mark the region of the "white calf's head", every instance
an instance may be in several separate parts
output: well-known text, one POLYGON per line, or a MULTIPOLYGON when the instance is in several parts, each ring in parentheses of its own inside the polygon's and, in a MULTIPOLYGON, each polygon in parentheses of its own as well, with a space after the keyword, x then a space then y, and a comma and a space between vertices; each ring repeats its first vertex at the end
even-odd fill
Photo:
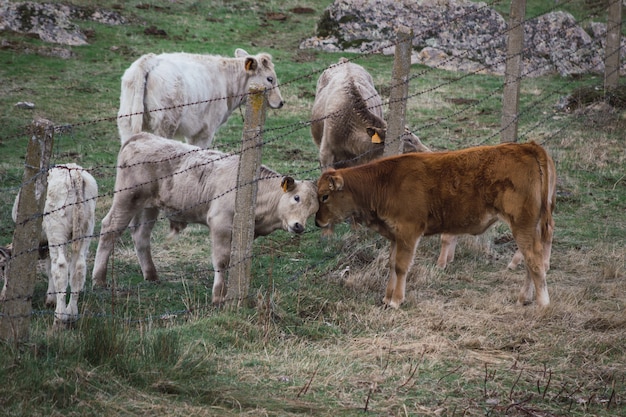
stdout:
POLYGON ((278 214, 282 222, 283 229, 293 233, 303 233, 305 229, 307 219, 314 214, 318 210, 317 191, 315 184, 309 181, 295 181, 292 177, 286 176, 282 178, 281 187, 283 191, 278 206, 278 214))
POLYGON ((236 58, 245 58, 245 69, 248 76, 248 86, 253 83, 264 86, 267 93, 267 100, 270 107, 276 109, 282 108, 284 103, 278 85, 278 81, 271 55, 265 53, 261 53, 254 56, 248 54, 245 50, 238 48, 235 52, 236 58))

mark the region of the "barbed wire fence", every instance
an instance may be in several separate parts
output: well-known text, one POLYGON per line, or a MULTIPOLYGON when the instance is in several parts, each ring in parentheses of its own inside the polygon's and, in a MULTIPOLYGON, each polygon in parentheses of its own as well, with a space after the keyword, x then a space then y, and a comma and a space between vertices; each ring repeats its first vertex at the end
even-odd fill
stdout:
MULTIPOLYGON (((12 194, 31 195, 36 204, 19 213, 15 232, 5 297, 0 303, 0 337, 22 339, 28 337, 28 322, 33 315, 52 314, 52 312, 32 310, 36 258, 39 251, 39 237, 41 233, 41 219, 50 213, 43 213, 41 198, 37 199, 33 184, 44 182, 48 170, 55 166, 44 158, 37 164, 27 157, 25 176, 20 187, 1 190, 12 194), (20 238, 26 227, 30 227, 29 237, 20 238), (19 281, 27 277, 23 285, 10 285, 19 281)), ((493 89, 482 98, 470 101, 459 108, 412 129, 416 131, 425 131, 437 124, 443 124, 479 111, 484 104, 501 96, 503 103, 509 101, 515 103, 502 118, 500 127, 472 145, 478 145, 491 142, 500 137, 502 141, 515 141, 531 137, 533 132, 546 124, 551 115, 533 116, 542 105, 553 102, 562 94, 562 85, 541 95, 519 109, 519 86, 531 73, 532 69, 523 70, 520 58, 534 46, 524 43, 523 35, 510 41, 518 43, 513 47, 509 46, 508 51, 512 51, 490 66, 503 63, 515 65, 518 71, 504 78, 502 86, 493 89), (530 125, 522 124, 522 134, 517 132, 520 121, 534 120, 530 125)), ((389 83, 391 95, 381 106, 389 109, 388 117, 389 123, 385 154, 393 154, 400 148, 401 134, 404 128, 407 101, 444 89, 490 68, 486 65, 472 71, 447 77, 442 83, 419 90, 415 85, 422 74, 445 67, 445 61, 433 67, 427 67, 414 74, 410 74, 410 60, 406 56, 411 48, 402 48, 403 44, 410 45, 413 39, 426 36, 438 28, 434 26, 421 34, 399 28, 398 39, 369 52, 350 58, 348 62, 361 61, 393 45, 397 54, 394 62, 398 64, 389 83)), ((621 0, 612 0, 607 7, 608 18, 606 43, 597 47, 605 49, 605 89, 607 94, 618 86, 621 49, 621 0)), ((41 121, 36 122, 33 128, 23 129, 31 135, 30 142, 41 142, 51 150, 53 137, 59 142, 75 131, 87 125, 115 121, 120 117, 130 117, 144 113, 101 118, 74 124, 52 125, 44 123, 45 128, 41 128, 41 121)), ((305 120, 268 129, 261 124, 255 135, 259 141, 253 146, 257 149, 286 140, 291 136, 303 132, 306 136, 312 123, 321 120, 305 120)), ((150 321, 189 314, 202 314, 200 310, 211 311, 214 307, 207 301, 181 309, 146 312, 143 316, 128 318, 132 322, 150 321)), ((111 317, 121 310, 118 304, 124 303, 120 294, 130 289, 116 287, 111 290, 110 300, 101 292, 92 292, 86 288, 84 292, 93 296, 101 303, 111 303, 108 314, 83 310, 81 316, 111 317)), ((517 7, 506 30, 498 35, 509 35, 537 16, 526 19, 519 14, 525 1, 512 1, 512 8, 517 7)), ((228 295, 237 300, 248 297, 250 266, 244 266, 243 285, 228 295)), ((211 287, 208 277, 216 270, 194 265, 191 272, 204 287, 211 287)), ((106 164, 88 169, 98 178, 114 176, 119 167, 106 164)), ((229 267, 234 268, 251 261, 257 255, 247 248, 229 267)), ((314 179, 324 167, 316 165, 293 174, 299 177, 314 179)), ((559 137, 570 126, 566 122, 559 128, 543 136, 543 142, 547 143, 559 137)), ((286 281, 298 281, 293 277, 317 271, 319 262, 305 266, 286 281)), ((321 68, 282 83, 286 85, 305 78, 313 79, 327 68, 321 68)), ((102 191, 98 197, 111 197, 122 190, 102 191)), ((182 104, 182 106, 194 106, 208 101, 232 99, 225 97, 199 102, 182 104)), ((271 256, 276 249, 271 243, 264 254, 271 256)), ((71 240, 86 238, 97 239, 101 236, 97 233, 92 236, 75 237, 71 240)), ((166 111, 171 108, 159 108, 148 112, 166 111)), ((227 193, 238 192, 241 187, 235 187, 227 193)), ((335 117, 338 114, 327 114, 323 119, 335 117)), ((167 220, 168 216, 162 215, 156 220, 167 220)), ((244 150, 232 152, 241 157, 244 150)), ((598 72, 600 68, 590 68, 587 70, 598 72)), ((140 284, 134 291, 144 290, 140 284)), ((178 271, 181 276, 189 271, 178 271)), ((569 82, 573 87, 575 82, 573 78, 569 82)), ((184 175, 181 171, 171 175, 184 175)), ((207 204, 211 201, 203 201, 198 204, 207 204)), ((257 177, 252 182, 263 181, 257 177)), ((43 156, 44 150, 37 151, 43 156)), ((222 194, 214 198, 223 198, 222 194)), ((568 31, 566 26, 561 31, 568 31)))

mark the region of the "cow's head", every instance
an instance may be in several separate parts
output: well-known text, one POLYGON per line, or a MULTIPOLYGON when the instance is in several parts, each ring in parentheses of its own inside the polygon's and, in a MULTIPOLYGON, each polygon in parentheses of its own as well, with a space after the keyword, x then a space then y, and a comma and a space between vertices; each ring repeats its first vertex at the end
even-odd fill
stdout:
POLYGON ((261 53, 254 56, 248 54, 245 50, 238 48, 235 52, 236 58, 245 58, 244 63, 244 67, 248 78, 247 85, 254 84, 262 85, 267 92, 267 101, 270 107, 276 109, 282 108, 284 104, 281 94, 278 87, 278 80, 274 68, 271 55, 265 53, 261 53))
POLYGON ((329 169, 322 174, 318 181, 317 188, 317 196, 319 204, 319 208, 317 212, 315 221, 317 226, 323 228, 329 228, 338 223, 355 214, 353 211, 355 206, 351 193, 344 191, 344 179, 340 172, 333 169, 329 169))
POLYGON ((307 219, 318 210, 318 204, 315 184, 309 181, 297 181, 289 176, 284 176, 281 182, 282 193, 278 207, 279 215, 282 221, 283 229, 293 233, 302 233, 305 229, 307 219))

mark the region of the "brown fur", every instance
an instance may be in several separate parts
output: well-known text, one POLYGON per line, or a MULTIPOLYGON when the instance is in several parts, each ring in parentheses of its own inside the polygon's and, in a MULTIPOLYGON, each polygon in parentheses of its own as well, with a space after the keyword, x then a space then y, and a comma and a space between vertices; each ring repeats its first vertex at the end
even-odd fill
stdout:
POLYGON ((390 275, 383 303, 397 309, 404 300, 406 274, 410 267, 421 236, 445 233, 452 234, 481 234, 498 219, 509 225, 520 250, 526 261, 527 277, 517 300, 523 304, 529 303, 535 291, 537 304, 544 307, 549 304, 545 275, 549 262, 554 223, 552 213, 555 203, 551 184, 555 183, 556 174, 553 161, 542 147, 534 143, 476 147, 458 151, 408 154, 381 159, 364 165, 324 172, 318 182, 318 196, 320 207, 316 215, 316 224, 321 227, 329 227, 350 217, 376 231, 390 241, 390 275))

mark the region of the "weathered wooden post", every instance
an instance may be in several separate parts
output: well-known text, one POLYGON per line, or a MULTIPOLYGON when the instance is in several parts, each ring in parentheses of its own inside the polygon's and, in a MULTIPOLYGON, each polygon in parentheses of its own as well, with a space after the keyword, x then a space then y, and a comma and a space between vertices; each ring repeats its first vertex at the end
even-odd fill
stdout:
POLYGON ((37 275, 38 249, 42 231, 42 217, 47 191, 47 171, 53 145, 53 138, 54 126, 50 121, 42 119, 35 119, 32 126, 33 130, 28 144, 23 179, 23 186, 20 191, 15 231, 13 237, 13 256, 8 263, 6 271, 7 281, 5 299, 2 303, 2 314, 0 318, 0 337, 4 340, 18 342, 26 341, 29 337, 29 328, 32 309, 32 299, 37 275))
POLYGON ((622 0, 612 0, 609 5, 607 24, 607 36, 605 52, 605 75, 604 82, 605 92, 609 92, 617 88, 619 84, 620 58, 621 25, 622 15, 622 0))
POLYGON ((266 100, 264 87, 259 85, 250 85, 246 108, 246 112, 238 174, 235 210, 232 233, 231 255, 228 276, 228 291, 227 304, 232 308, 239 308, 247 298, 249 289, 251 270, 251 256, 254 237, 255 209, 257 190, 257 182, 260 172, 263 139, 262 134, 266 113, 266 100))
POLYGON ((522 53, 524 40, 524 30, 523 23, 525 15, 526 0, 512 0, 510 10, 509 28, 508 32, 503 97, 503 104, 501 124, 501 142, 517 142, 519 106, 519 100, 521 81, 521 75, 523 59, 522 53))
POLYGON ((391 88, 389 103, 389 111, 386 136, 384 150, 384 156, 390 156, 403 152, 403 144, 400 138, 404 132, 406 116, 406 103, 408 95, 408 79, 410 70, 413 32, 410 28, 403 26, 399 26, 397 30, 397 42, 395 50, 394 65, 392 73, 391 88))

